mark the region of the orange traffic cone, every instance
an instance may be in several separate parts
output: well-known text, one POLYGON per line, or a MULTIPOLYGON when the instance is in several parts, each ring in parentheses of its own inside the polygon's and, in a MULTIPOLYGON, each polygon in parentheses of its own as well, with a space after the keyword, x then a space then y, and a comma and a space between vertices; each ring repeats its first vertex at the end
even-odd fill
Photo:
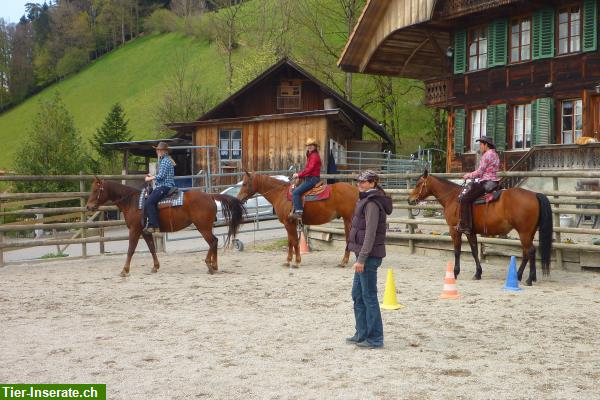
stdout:
POLYGON ((300 237, 300 254, 308 254, 310 251, 309 247, 307 242, 303 231, 302 230, 300 237))
POLYGON ((441 299, 456 299, 460 297, 457 289, 456 282, 454 274, 452 262, 448 262, 447 267, 442 294, 440 296, 441 299))

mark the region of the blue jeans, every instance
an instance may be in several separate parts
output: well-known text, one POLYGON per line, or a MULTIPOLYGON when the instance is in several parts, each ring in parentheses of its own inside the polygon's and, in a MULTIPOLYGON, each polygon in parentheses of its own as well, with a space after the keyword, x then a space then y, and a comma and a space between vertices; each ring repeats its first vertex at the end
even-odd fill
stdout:
POLYGON ((354 304, 354 311, 356 323, 356 330, 355 337, 360 341, 365 340, 370 344, 378 347, 383 345, 383 327, 380 309, 377 294, 377 268, 382 264, 382 258, 370 257, 366 261, 364 267, 364 272, 360 273, 355 272, 354 277, 352 291, 352 297, 354 304))
POLYGON ((311 189, 320 181, 320 177, 309 176, 302 179, 302 183, 297 186, 292 192, 294 211, 303 211, 302 196, 304 193, 311 189))
POLYGON ((158 214, 158 210, 157 205, 160 200, 163 199, 170 189, 169 187, 162 186, 160 187, 156 187, 149 196, 145 199, 145 210, 148 217, 148 227, 155 228, 159 228, 158 214))

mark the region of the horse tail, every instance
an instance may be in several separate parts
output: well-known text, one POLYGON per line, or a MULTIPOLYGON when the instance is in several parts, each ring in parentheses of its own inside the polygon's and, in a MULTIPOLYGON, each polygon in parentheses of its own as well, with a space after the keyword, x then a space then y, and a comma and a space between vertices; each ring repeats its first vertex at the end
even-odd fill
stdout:
POLYGON ((549 200, 544 194, 536 193, 539 204, 539 238, 542 269, 543 275, 550 275, 550 260, 552 247, 553 225, 553 216, 551 206, 549 200))
POLYGON ((231 238, 235 238, 242 223, 246 212, 245 208, 241 201, 235 197, 229 195, 217 194, 212 195, 213 199, 221 202, 223 215, 228 226, 228 234, 224 244, 226 247, 229 243, 231 238))

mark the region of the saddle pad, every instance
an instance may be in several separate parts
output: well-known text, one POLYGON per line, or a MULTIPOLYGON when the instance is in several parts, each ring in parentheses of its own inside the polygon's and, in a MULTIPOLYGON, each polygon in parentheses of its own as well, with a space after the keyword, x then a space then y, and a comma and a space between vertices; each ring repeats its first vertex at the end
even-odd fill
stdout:
POLYGON ((499 190, 489 193, 488 193, 480 197, 473 202, 473 205, 480 205, 490 203, 498 200, 504 190, 499 190))
MULTIPOLYGON (((164 198, 158 202, 159 209, 162 205, 163 207, 170 206, 175 207, 183 205, 183 197, 184 193, 181 189, 172 195, 164 198)), ((138 205, 138 209, 142 209, 145 198, 146 189, 144 187, 140 194, 138 205)))
MULTIPOLYGON (((317 201, 324 200, 329 198, 331 194, 331 185, 323 185, 312 189, 307 192, 303 195, 303 202, 317 201)), ((292 199, 292 192, 293 188, 291 184, 287 193, 287 198, 290 202, 292 199)))

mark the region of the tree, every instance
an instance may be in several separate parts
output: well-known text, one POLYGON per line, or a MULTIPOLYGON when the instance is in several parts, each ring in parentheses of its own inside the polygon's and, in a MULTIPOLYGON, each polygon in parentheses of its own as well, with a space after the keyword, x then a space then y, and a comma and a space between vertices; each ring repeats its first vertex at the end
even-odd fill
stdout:
POLYGON ((190 70, 190 52, 184 49, 176 54, 171 73, 168 75, 173 77, 166 83, 163 97, 161 101, 157 106, 154 113, 157 129, 161 132, 167 132, 165 125, 169 123, 195 120, 214 106, 216 102, 215 97, 206 90, 200 83, 201 74, 194 70, 190 70))
POLYGON ((20 22, 16 25, 11 46, 12 50, 10 72, 10 81, 9 86, 11 96, 14 102, 20 101, 29 95, 35 86, 35 81, 33 71, 33 64, 34 42, 33 31, 30 22, 23 17, 20 22))
POLYGON ((0 18, 0 110, 6 105, 10 103, 11 99, 9 90, 12 47, 11 44, 11 28, 5 24, 4 20, 0 18))
POLYGON ((90 144, 100 157, 98 163, 101 168, 106 166, 110 169, 110 173, 119 173, 118 157, 118 153, 103 146, 104 143, 131 141, 132 135, 128 127, 128 122, 124 111, 120 103, 115 103, 108 114, 103 123, 102 127, 98 128, 92 139, 90 140, 90 144))
MULTIPOLYGON (((39 102, 39 111, 32 123, 30 131, 23 141, 16 153, 15 169, 17 173, 29 175, 53 175, 74 174, 88 170, 86 153, 79 132, 75 127, 72 117, 66 108, 58 92, 49 100, 39 102)), ((44 192, 78 190, 79 185, 75 182, 20 182, 16 184, 17 191, 24 192, 44 192)))

